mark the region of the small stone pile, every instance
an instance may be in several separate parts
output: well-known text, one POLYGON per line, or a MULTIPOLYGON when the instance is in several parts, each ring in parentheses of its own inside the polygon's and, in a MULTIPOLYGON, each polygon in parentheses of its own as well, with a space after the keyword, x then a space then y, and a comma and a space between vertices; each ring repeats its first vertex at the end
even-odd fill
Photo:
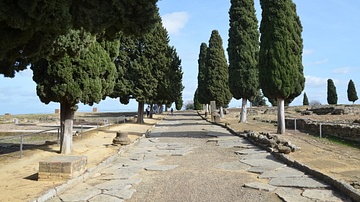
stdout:
POLYGON ((268 148, 272 152, 276 152, 288 154, 295 151, 300 150, 300 147, 298 147, 293 144, 289 141, 283 140, 281 139, 276 135, 268 133, 260 132, 261 133, 256 133, 252 131, 244 131, 246 135, 247 138, 253 141, 263 147, 268 148))

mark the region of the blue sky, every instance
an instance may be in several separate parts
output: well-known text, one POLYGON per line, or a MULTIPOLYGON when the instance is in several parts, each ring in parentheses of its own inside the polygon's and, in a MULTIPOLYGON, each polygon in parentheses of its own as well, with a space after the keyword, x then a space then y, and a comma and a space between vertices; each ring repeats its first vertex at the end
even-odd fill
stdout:
MULTIPOLYGON (((327 104, 327 79, 333 79, 337 90, 339 104, 351 104, 347 99, 347 85, 351 78, 354 82, 360 96, 360 31, 357 27, 360 21, 358 11, 360 7, 360 0, 343 0, 313 1, 295 0, 297 11, 303 26, 303 33, 304 47, 303 56, 304 74, 306 78, 305 91, 310 101, 318 101, 323 104, 327 104)), ((184 0, 180 1, 168 0, 161 0, 158 4, 164 25, 169 33, 171 45, 175 46, 181 59, 184 73, 183 82, 185 88, 183 92, 183 99, 185 103, 193 99, 194 92, 197 87, 197 80, 198 68, 197 61, 201 42, 208 43, 212 29, 218 30, 223 40, 224 51, 226 51, 228 37, 229 21, 228 13, 230 6, 230 1, 218 0, 207 1, 203 0, 184 0)), ((27 70, 16 74, 15 78, 11 79, 0 76, 0 115, 7 113, 15 114, 34 113, 52 113, 59 107, 59 103, 42 104, 36 94, 36 85, 32 80, 32 70, 27 70)), ((97 107, 99 111, 135 111, 138 103, 131 101, 129 105, 123 105, 116 99, 107 99, 93 106, 79 105, 79 111, 91 111, 93 107, 97 107)), ((261 19, 261 12, 259 0, 255 0, 255 5, 259 23, 261 19)), ((302 105, 303 95, 299 95, 290 105, 302 105)), ((241 100, 231 100, 230 107, 240 107, 241 100)))

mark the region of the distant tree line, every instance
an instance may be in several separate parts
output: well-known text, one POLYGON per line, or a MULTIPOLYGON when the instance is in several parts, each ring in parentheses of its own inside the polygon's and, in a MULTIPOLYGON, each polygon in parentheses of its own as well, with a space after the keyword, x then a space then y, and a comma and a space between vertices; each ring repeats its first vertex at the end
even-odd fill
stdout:
POLYGON ((215 49, 213 37, 218 33, 213 31, 209 43, 208 48, 205 43, 201 43, 198 63, 199 67, 198 82, 198 87, 194 98, 194 103, 207 104, 212 100, 216 100, 220 107, 229 103, 231 96, 237 99, 242 99, 242 108, 240 118, 240 122, 246 122, 246 106, 248 100, 261 102, 263 101, 262 94, 274 105, 278 105, 278 128, 277 132, 281 134, 285 132, 285 126, 284 105, 290 103, 298 96, 302 93, 305 83, 302 61, 303 41, 301 36, 302 30, 300 19, 296 12, 296 5, 290 0, 276 0, 272 1, 260 0, 262 12, 262 17, 259 30, 253 0, 231 0, 231 6, 229 12, 229 23, 230 27, 229 32, 228 49, 229 66, 224 58, 222 47, 216 49, 218 54, 213 54, 215 49), (225 61, 224 65, 217 63, 218 61, 225 61), (222 82, 229 82, 226 84, 219 84, 222 82), (223 71, 227 67, 227 72, 223 71))

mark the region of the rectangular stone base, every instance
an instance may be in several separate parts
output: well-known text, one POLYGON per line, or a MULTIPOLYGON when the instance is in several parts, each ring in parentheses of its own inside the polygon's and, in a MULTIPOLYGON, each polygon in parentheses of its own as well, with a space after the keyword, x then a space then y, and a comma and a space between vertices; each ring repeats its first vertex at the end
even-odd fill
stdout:
POLYGON ((44 161, 39 162, 39 167, 38 180, 49 180, 53 181, 60 180, 66 180, 78 176, 84 172, 85 171, 85 167, 87 163, 87 157, 85 156, 57 156, 44 161))

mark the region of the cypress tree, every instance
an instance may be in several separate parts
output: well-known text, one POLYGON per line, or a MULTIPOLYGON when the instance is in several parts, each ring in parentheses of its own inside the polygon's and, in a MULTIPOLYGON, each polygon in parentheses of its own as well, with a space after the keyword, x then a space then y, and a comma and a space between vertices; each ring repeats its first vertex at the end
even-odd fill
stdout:
POLYGON ((33 79, 37 84, 36 90, 41 101, 46 104, 50 102, 60 102, 61 134, 61 142, 60 147, 61 153, 67 154, 71 153, 72 146, 72 132, 65 134, 64 128, 65 120, 72 121, 79 102, 86 104, 92 105, 99 102, 112 92, 115 81, 116 69, 113 60, 110 56, 110 48, 116 51, 119 47, 117 42, 112 45, 108 43, 102 43, 105 47, 95 40, 97 39, 89 33, 82 30, 69 30, 68 34, 59 37, 53 45, 53 49, 51 55, 38 61, 31 66, 34 75, 33 79), (105 51, 106 47, 109 51, 105 51))
POLYGON ((235 99, 242 99, 242 107, 240 119, 240 122, 246 122, 246 110, 247 100, 256 95, 259 91, 258 70, 259 35, 258 28, 258 23, 255 12, 254 4, 254 0, 231 0, 231 5, 229 13, 230 17, 230 24, 228 45, 229 67, 229 83, 230 91, 235 99))
POLYGON ((168 97, 169 95, 168 102, 172 103, 175 102, 176 108, 179 111, 182 107, 182 92, 184 88, 184 87, 182 83, 183 73, 181 64, 181 60, 177 53, 175 48, 174 47, 170 47, 170 54, 169 56, 171 61, 170 65, 169 74, 166 79, 168 79, 170 84, 169 88, 169 92, 168 97))
POLYGON ((208 48, 206 43, 202 43, 200 46, 200 50, 198 62, 198 89, 197 87, 198 95, 198 101, 202 104, 209 104, 210 102, 208 90, 208 80, 207 76, 208 72, 206 64, 207 54, 207 50, 208 48))
POLYGON ((327 100, 328 104, 332 105, 336 105, 338 100, 336 89, 335 85, 332 79, 328 79, 327 82, 327 100))
POLYGON ((201 104, 198 99, 198 89, 196 89, 196 92, 195 90, 193 101, 194 105, 194 109, 197 110, 201 110, 202 108, 201 104))
POLYGON ((348 84, 347 92, 348 100, 354 104, 355 101, 358 100, 357 92, 355 86, 354 82, 351 79, 348 84))
POLYGON ((303 106, 308 106, 309 104, 308 98, 306 94, 307 93, 304 93, 303 98, 303 106))
POLYGON ((260 26, 260 30, 261 36, 260 41, 259 64, 259 76, 260 86, 265 96, 269 99, 276 99, 278 108, 278 123, 277 134, 284 134, 285 132, 284 100, 292 101, 296 97, 301 94, 304 87, 305 79, 303 74, 302 55, 303 42, 301 36, 302 28, 300 20, 296 12, 296 5, 290 0, 274 0, 270 1, 266 0, 260 0, 262 11, 262 18, 260 26))
POLYGON ((209 42, 209 46, 207 50, 207 54, 206 61, 208 87, 209 91, 208 90, 209 96, 209 101, 216 101, 216 105, 220 108, 220 115, 223 116, 222 112, 222 108, 227 106, 230 101, 232 96, 229 89, 228 80, 229 76, 228 71, 228 67, 224 51, 223 46, 222 40, 217 30, 213 30, 209 42))

